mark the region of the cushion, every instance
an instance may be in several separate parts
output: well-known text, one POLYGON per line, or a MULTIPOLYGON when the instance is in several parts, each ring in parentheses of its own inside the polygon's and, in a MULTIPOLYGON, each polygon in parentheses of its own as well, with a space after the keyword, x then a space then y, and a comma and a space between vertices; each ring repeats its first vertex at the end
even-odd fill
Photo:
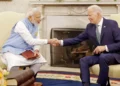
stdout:
POLYGON ((7 68, 6 64, 4 64, 1 58, 2 55, 0 53, 0 68, 4 69, 8 69, 7 68))
MULTIPOLYGON (((116 65, 110 65, 109 68, 109 77, 114 78, 120 78, 120 65, 118 64, 116 65)), ((90 68, 91 72, 92 73, 96 75, 99 75, 99 65, 97 64, 95 65, 90 68)))

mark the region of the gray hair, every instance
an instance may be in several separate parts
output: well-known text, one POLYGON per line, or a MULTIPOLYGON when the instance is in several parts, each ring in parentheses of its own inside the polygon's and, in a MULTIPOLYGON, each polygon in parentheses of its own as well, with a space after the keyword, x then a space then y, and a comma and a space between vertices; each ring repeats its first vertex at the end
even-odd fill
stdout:
POLYGON ((40 12, 40 10, 37 6, 37 8, 32 8, 29 10, 28 11, 26 14, 26 16, 27 18, 33 15, 34 13, 39 12, 40 12))
POLYGON ((93 9, 95 12, 99 12, 102 16, 102 10, 100 6, 96 5, 92 5, 88 7, 88 11, 89 9, 93 9))

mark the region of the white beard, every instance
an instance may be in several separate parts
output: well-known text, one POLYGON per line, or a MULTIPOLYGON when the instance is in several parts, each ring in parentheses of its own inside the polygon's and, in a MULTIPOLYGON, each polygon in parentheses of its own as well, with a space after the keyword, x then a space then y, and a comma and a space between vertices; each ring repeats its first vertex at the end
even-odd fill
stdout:
POLYGON ((32 16, 32 23, 36 26, 40 25, 39 24, 39 23, 36 22, 32 16))

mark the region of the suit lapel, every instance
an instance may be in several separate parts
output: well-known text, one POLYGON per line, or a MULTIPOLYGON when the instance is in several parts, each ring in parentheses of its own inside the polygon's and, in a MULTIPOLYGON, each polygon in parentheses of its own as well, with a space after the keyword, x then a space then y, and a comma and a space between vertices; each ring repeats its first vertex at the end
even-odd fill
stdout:
POLYGON ((102 37, 103 39, 104 33, 105 31, 107 26, 106 25, 105 21, 107 20, 103 19, 102 30, 101 28, 101 33, 100 44, 102 41, 102 37))
POLYGON ((94 25, 92 30, 94 30, 92 32, 93 38, 94 36, 97 43, 98 45, 99 43, 97 39, 96 30, 96 25, 94 25))

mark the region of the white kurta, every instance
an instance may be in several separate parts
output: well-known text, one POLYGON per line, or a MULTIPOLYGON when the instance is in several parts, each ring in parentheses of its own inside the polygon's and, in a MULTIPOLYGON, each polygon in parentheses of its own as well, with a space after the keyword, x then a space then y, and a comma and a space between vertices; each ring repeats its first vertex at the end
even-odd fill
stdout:
MULTIPOLYGON (((28 60, 22 56, 20 55, 16 55, 12 53, 8 52, 6 53, 4 53, 2 57, 2 60, 7 66, 8 71, 10 71, 10 69, 14 66, 23 66, 35 64, 39 63, 43 64, 47 62, 46 61, 44 57, 40 54, 40 57, 36 59, 32 60, 28 60)), ((44 45, 47 44, 47 40, 45 39, 40 39, 39 36, 39 31, 36 39, 32 37, 32 36, 26 27, 23 22, 19 21, 21 22, 18 22, 14 30, 15 32, 20 34, 20 36, 30 45, 37 45, 35 46, 34 46, 34 50, 37 50, 35 49, 39 50, 40 45, 44 45)))

